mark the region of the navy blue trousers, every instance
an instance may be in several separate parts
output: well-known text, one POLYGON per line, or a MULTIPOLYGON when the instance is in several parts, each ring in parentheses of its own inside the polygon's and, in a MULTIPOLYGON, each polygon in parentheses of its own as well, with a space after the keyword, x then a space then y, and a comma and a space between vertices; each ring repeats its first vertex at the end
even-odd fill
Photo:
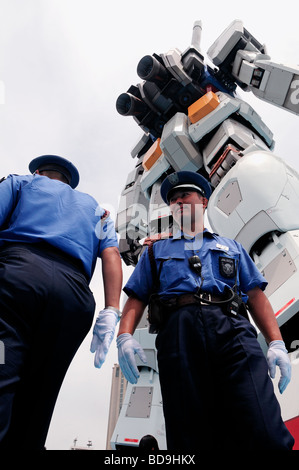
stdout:
POLYGON ((70 262, 51 254, 25 248, 13 246, 0 250, 0 340, 4 343, 5 363, 0 365, 0 450, 15 449, 43 450, 48 430, 58 394, 65 375, 74 355, 92 325, 95 306, 94 299, 84 275, 70 262))
POLYGON ((272 382, 269 376, 266 360, 257 340, 255 328, 244 317, 232 318, 224 314, 218 306, 204 306, 190 305, 181 308, 171 314, 165 327, 159 332, 156 341, 161 388, 168 450, 175 452, 189 452, 219 449, 228 450, 291 450, 295 441, 282 421, 280 407, 274 393, 272 382))

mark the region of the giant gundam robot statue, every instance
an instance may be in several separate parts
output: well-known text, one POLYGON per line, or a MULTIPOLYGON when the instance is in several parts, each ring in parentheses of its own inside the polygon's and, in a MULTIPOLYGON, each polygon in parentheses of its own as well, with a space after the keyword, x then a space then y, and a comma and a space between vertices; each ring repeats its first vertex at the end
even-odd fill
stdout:
MULTIPOLYGON (((186 170, 200 173, 210 180, 213 190, 208 207, 208 222, 212 231, 241 242, 268 281, 266 293, 272 305, 293 363, 293 377, 288 391, 279 398, 285 422, 299 427, 299 400, 298 396, 299 370, 296 348, 299 344, 299 174, 273 153, 274 145, 273 134, 253 108, 237 96, 237 87, 251 92, 259 98, 295 114, 299 114, 299 68, 292 68, 272 61, 264 46, 245 29, 241 21, 235 19, 206 52, 214 66, 206 65, 200 49, 201 21, 194 24, 191 46, 184 52, 172 48, 168 53, 143 57, 138 64, 137 73, 142 81, 119 96, 116 103, 117 111, 123 116, 132 116, 143 132, 143 136, 132 152, 136 166, 129 175, 121 197, 116 224, 120 239, 120 250, 126 265, 136 265, 143 248, 142 242, 147 236, 154 237, 171 229, 171 219, 168 208, 159 196, 160 185, 165 176, 175 171, 186 170)), ((148 364, 139 363, 140 377, 137 385, 128 384, 126 395, 111 441, 111 448, 119 449, 123 446, 136 446, 143 435, 152 433, 158 441, 160 449, 166 449, 164 424, 155 347, 155 335, 150 334, 145 317, 134 334, 147 354, 148 364)), ((262 349, 266 346, 264 339, 260 337, 262 349)))

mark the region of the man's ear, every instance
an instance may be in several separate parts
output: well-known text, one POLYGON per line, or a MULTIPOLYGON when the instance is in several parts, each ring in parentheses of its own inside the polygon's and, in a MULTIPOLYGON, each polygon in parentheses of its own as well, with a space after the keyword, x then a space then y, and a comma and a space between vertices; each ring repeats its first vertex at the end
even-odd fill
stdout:
POLYGON ((208 199, 204 197, 203 198, 203 205, 204 209, 206 209, 208 204, 208 199))

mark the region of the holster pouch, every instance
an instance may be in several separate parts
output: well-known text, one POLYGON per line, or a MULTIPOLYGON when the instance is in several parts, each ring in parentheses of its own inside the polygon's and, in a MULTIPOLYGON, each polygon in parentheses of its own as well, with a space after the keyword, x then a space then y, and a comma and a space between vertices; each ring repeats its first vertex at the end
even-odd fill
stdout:
POLYGON ((235 316, 240 315, 249 320, 248 312, 247 309, 246 305, 243 300, 241 295, 240 295, 231 289, 228 289, 224 291, 227 292, 228 299, 227 304, 226 310, 229 315, 231 316, 235 316))
POLYGON ((149 333, 154 334, 158 333, 160 329, 165 322, 167 317, 168 309, 166 304, 161 299, 158 294, 154 293, 150 297, 148 305, 148 315, 149 329, 149 333))
POLYGON ((242 302, 239 308, 238 313, 238 314, 242 316, 249 321, 250 321, 249 318, 248 309, 245 303, 246 302, 242 302))

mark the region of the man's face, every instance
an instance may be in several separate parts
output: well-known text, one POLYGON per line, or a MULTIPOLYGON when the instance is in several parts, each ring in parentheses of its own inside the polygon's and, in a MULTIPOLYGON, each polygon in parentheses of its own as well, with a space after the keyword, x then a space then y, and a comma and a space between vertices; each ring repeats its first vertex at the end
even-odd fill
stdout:
POLYGON ((170 210, 174 219, 181 227, 186 229, 192 227, 194 223, 203 225, 203 220, 204 210, 207 205, 207 199, 201 195, 196 191, 186 188, 179 188, 173 191, 169 200, 169 204, 170 210))

